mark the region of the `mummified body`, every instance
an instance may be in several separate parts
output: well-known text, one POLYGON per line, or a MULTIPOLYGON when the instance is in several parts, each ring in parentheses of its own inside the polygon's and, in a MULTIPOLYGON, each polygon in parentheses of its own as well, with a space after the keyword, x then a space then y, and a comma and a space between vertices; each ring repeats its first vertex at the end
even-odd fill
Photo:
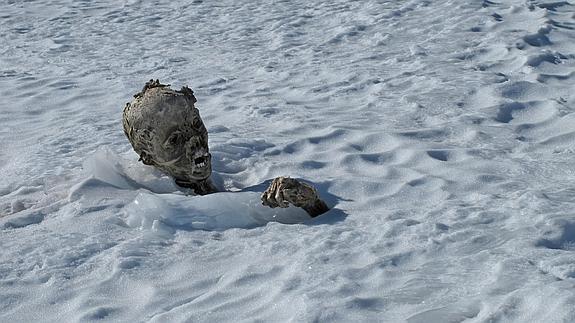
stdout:
MULTIPOLYGON (((150 80, 144 87, 141 92, 137 93, 131 103, 126 104, 123 114, 123 125, 124 131, 134 149, 144 164, 151 165, 172 176, 177 185, 193 189, 195 193, 202 195, 213 193, 217 191, 210 179, 212 169, 208 143, 208 134, 197 109, 194 105, 197 101, 191 89, 185 86, 180 90, 174 90, 156 80, 150 80)), ((293 179, 284 177, 275 178, 270 186, 262 195, 263 204, 270 207, 287 207, 291 204, 304 209, 313 217, 328 211, 328 207, 319 197, 316 190, 311 186, 293 179)))

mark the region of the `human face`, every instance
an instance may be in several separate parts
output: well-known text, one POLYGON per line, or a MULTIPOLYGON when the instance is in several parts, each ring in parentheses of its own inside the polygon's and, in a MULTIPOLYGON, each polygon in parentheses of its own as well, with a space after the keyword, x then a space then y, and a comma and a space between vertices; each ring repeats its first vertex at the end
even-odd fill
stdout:
POLYGON ((155 166, 172 176, 179 181, 195 182, 207 179, 211 174, 212 169, 211 162, 211 155, 209 152, 207 131, 199 115, 198 110, 193 107, 183 107, 175 105, 176 106, 168 106, 164 109, 157 111, 156 115, 150 121, 150 127, 153 134, 151 138, 150 147, 151 158, 155 166))

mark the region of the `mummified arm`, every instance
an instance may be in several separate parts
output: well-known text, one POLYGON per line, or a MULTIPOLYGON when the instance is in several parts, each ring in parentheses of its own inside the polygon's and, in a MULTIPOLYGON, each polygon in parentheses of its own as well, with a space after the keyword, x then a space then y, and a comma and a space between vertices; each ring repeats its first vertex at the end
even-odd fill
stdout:
POLYGON ((286 208, 291 204, 297 207, 303 208, 311 217, 315 217, 328 211, 329 209, 325 202, 320 199, 316 189, 310 185, 288 177, 277 177, 272 182, 266 191, 261 195, 262 204, 272 208, 279 207, 286 208))

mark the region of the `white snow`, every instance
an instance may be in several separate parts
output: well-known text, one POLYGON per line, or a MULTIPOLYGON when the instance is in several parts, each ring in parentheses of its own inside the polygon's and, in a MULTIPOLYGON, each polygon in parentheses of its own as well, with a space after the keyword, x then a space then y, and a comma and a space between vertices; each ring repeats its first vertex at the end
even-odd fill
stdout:
POLYGON ((9 0, 0 5, 0 322, 82 322, 96 320, 119 322, 571 322, 575 320, 575 4, 571 1, 536 0, 358 1, 231 1, 139 1, 9 0), (216 183, 230 192, 201 197, 187 195, 166 176, 138 162, 121 128, 122 106, 152 77, 179 87, 188 84, 198 97, 197 105, 209 131, 216 183), (299 209, 263 210, 258 198, 271 178, 287 175, 312 181, 334 209, 311 221, 299 209))

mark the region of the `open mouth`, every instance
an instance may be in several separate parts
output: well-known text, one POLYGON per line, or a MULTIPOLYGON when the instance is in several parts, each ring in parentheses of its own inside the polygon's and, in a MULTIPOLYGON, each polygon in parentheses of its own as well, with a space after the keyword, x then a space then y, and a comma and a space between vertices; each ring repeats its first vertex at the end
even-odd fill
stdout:
POLYGON ((208 165, 210 156, 209 154, 207 155, 201 156, 194 159, 193 161, 196 168, 204 168, 208 165))

